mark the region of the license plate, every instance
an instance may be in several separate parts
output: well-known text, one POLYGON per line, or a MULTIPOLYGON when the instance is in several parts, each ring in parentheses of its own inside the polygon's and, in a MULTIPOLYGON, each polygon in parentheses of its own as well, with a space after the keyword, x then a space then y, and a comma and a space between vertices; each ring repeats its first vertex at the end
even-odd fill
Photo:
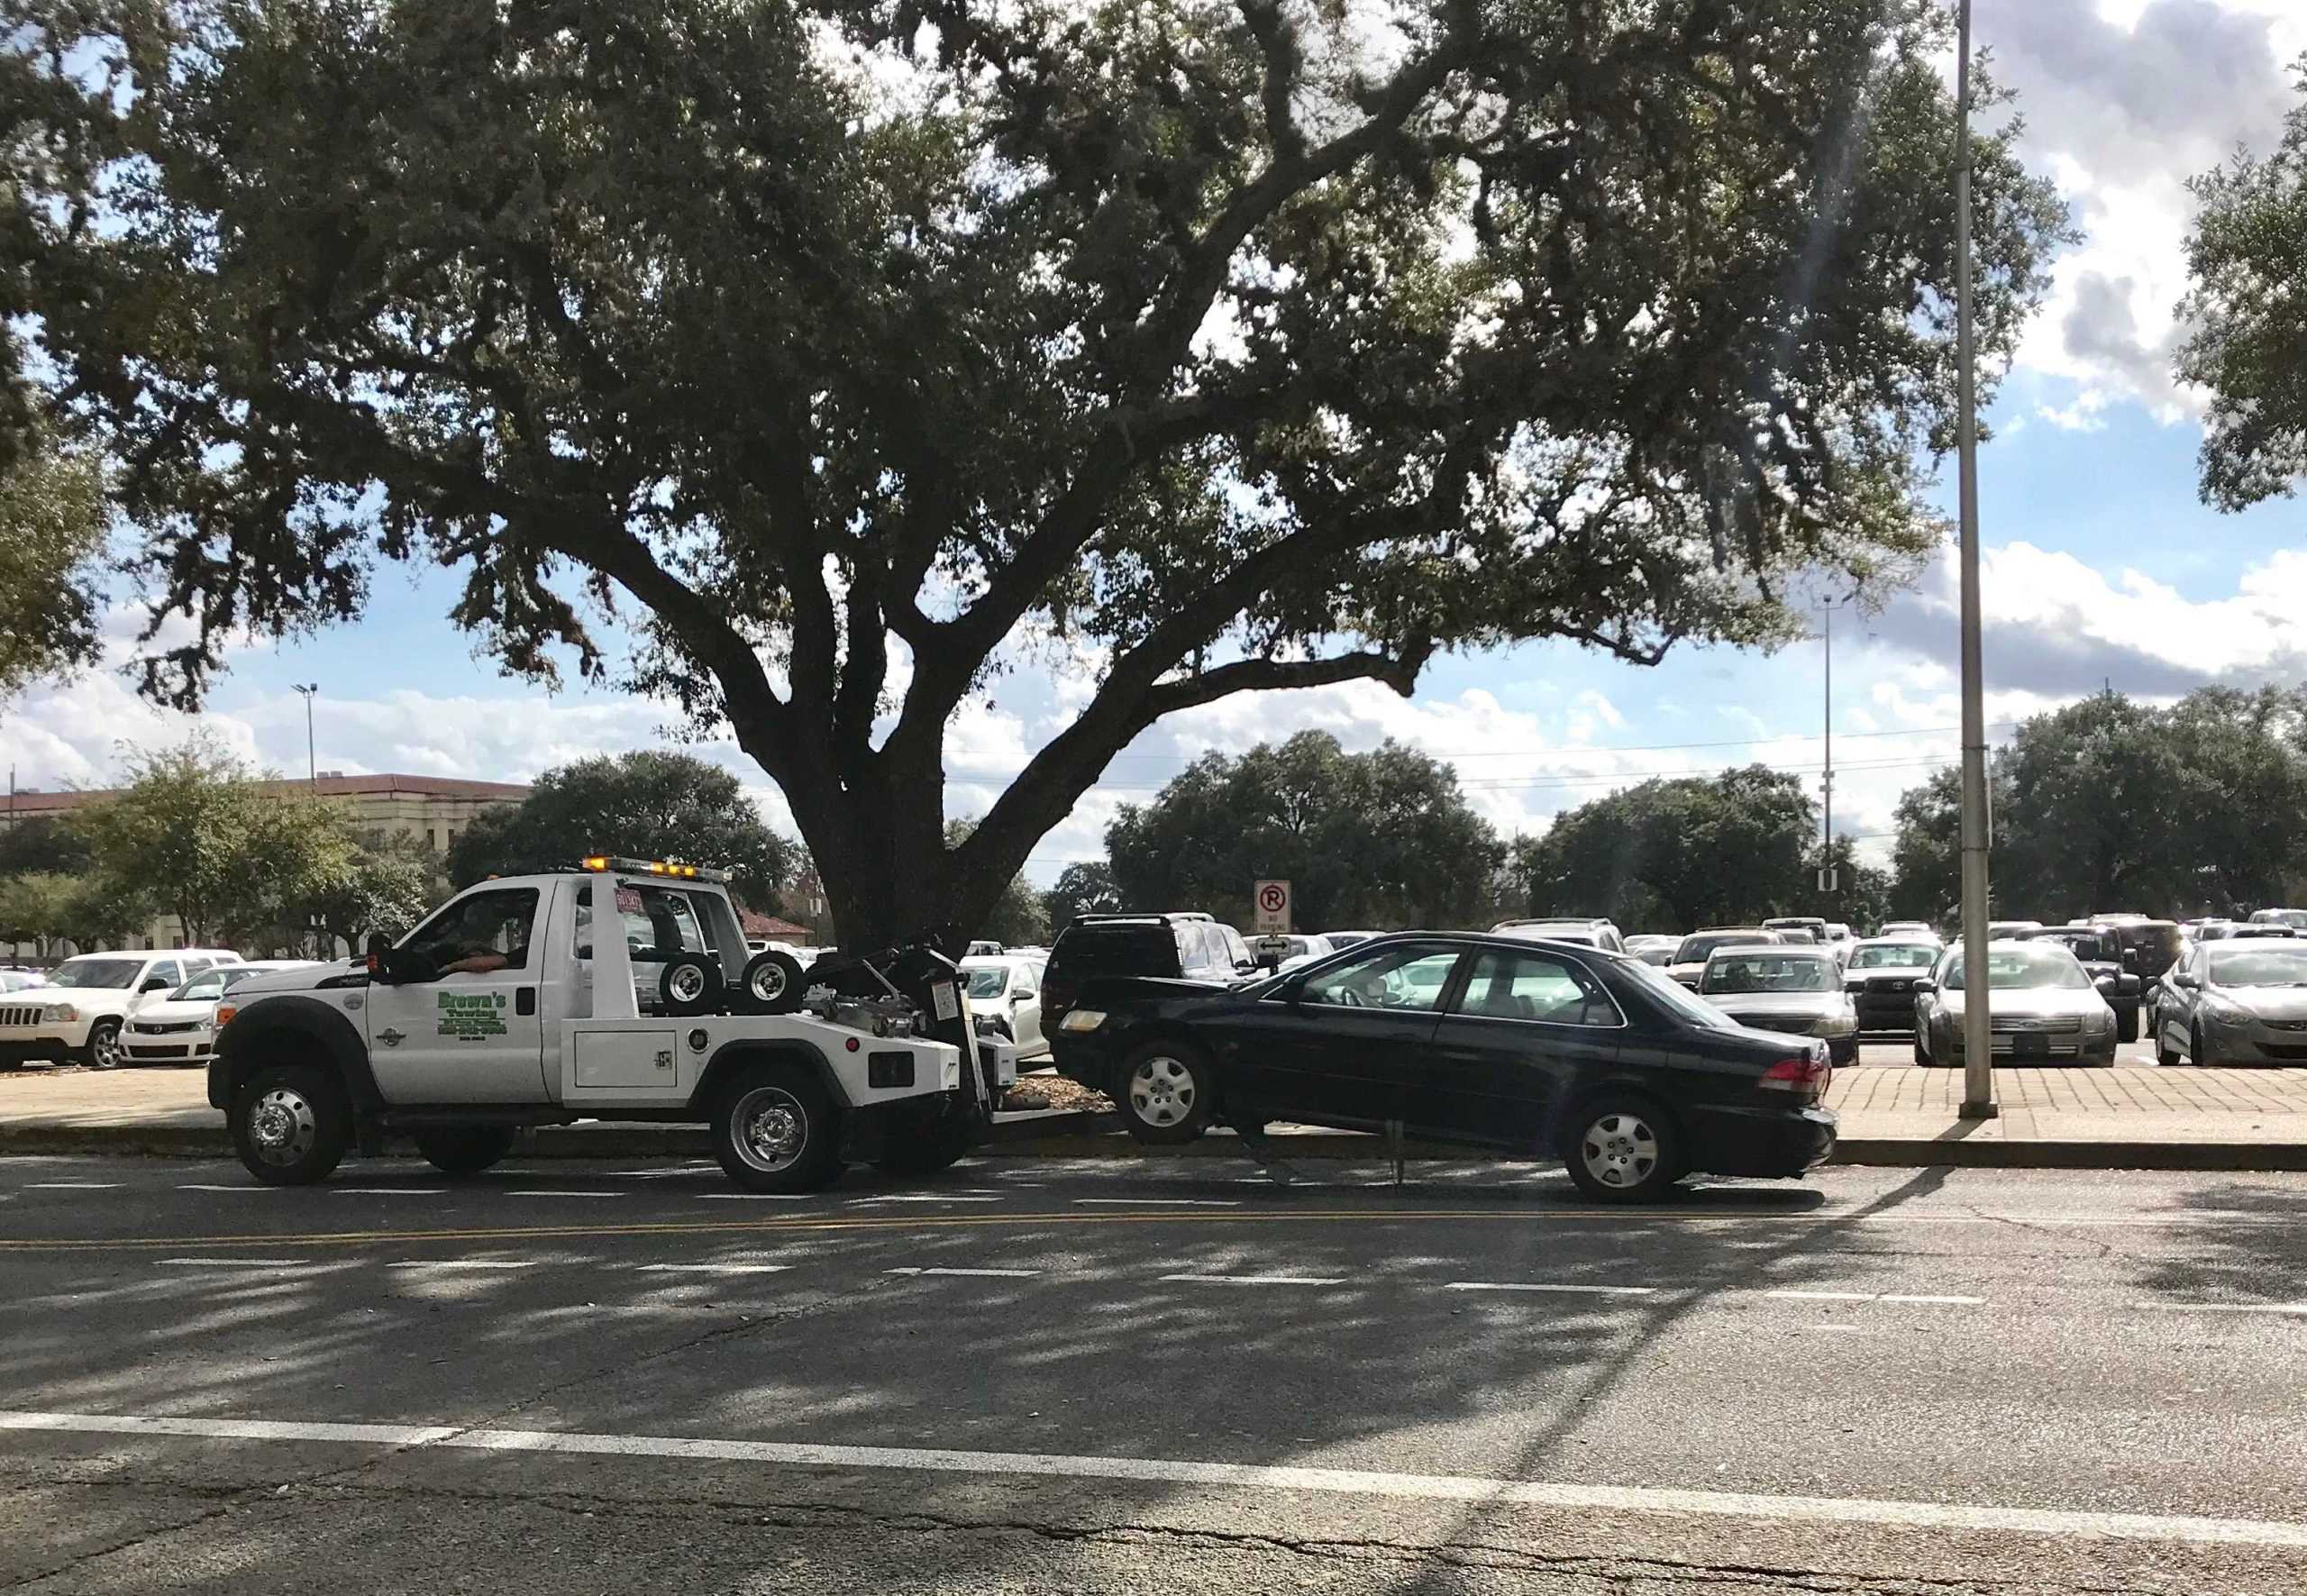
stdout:
POLYGON ((2016 1055, 2021 1057, 2045 1057, 2049 1055, 2049 1038, 2045 1035, 2022 1033, 2015 1035, 2013 1051, 2016 1055))

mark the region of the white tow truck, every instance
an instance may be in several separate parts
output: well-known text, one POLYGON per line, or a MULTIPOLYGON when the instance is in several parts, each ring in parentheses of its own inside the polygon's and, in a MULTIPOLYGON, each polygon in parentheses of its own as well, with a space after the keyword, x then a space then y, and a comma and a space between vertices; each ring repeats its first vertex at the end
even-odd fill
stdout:
POLYGON ((980 1036, 953 963, 926 944, 862 956, 827 956, 807 969, 776 949, 749 956, 734 909, 716 872, 669 862, 594 856, 569 871, 488 880, 461 891, 395 945, 374 940, 366 956, 248 980, 221 1003, 207 1087, 251 1174, 269 1185, 323 1181, 350 1148, 379 1154, 388 1135, 408 1135, 429 1162, 448 1173, 476 1173, 505 1156, 524 1127, 590 1120, 702 1123, 729 1178, 751 1190, 792 1192, 819 1189, 853 1161, 907 1173, 944 1168, 982 1137, 1016 1072, 1017 1049, 997 1035, 980 1036))

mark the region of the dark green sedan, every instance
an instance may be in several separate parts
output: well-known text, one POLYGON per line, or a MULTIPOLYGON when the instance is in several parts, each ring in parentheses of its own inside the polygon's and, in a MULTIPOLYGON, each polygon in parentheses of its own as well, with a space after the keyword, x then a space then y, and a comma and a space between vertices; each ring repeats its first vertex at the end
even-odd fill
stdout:
POLYGON ((1089 981, 1049 1023, 1059 1072, 1112 1098, 1131 1134, 1146 1144, 1182 1144, 1219 1122, 1253 1130, 1275 1120, 1371 1131, 1396 1125, 1413 1136, 1564 1161, 1577 1185, 1598 1199, 1655 1199, 1687 1173, 1795 1178, 1824 1160, 1834 1146, 1836 1117, 1821 1102, 1831 1072, 1825 1044, 1741 1027, 1650 965, 1588 946, 1484 935, 1409 933, 1377 938, 1287 974, 1232 989, 1179 980, 1121 978, 1089 981))

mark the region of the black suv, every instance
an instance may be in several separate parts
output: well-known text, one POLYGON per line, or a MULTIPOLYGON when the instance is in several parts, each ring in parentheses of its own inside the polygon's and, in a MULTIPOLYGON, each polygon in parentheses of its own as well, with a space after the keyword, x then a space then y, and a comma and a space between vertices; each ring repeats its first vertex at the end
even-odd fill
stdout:
POLYGON ((1173 978, 1227 985, 1260 970, 1239 932, 1204 913, 1084 914, 1070 921, 1054 940, 1044 974, 1041 1022, 1045 1035, 1052 1035, 1086 981, 1111 976, 1173 978))

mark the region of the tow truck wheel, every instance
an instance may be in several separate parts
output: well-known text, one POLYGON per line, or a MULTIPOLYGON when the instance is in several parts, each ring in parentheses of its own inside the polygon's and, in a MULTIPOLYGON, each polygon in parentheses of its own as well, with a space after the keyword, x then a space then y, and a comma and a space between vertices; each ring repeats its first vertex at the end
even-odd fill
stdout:
POLYGON ((661 971, 660 1000, 665 1014, 686 1018, 717 1012, 723 998, 723 982, 714 962, 697 953, 682 953, 668 961, 661 971))
POLYGON ((510 1151, 515 1135, 513 1126, 469 1126, 436 1128, 419 1133, 413 1137, 419 1152, 436 1170, 453 1176, 476 1175, 500 1162, 510 1151))
POLYGON ((798 1011, 806 988, 803 970, 798 959, 772 948, 753 955, 743 967, 739 984, 741 1000, 749 1012, 768 1015, 789 1014, 798 1011))
POLYGON ((748 1190, 773 1194, 814 1191, 829 1183, 839 1173, 838 1133, 832 1104, 819 1084, 798 1066, 764 1062, 746 1067, 724 1091, 710 1128, 716 1156, 731 1181, 748 1190))
POLYGON ((353 1137, 351 1108, 340 1081, 322 1069, 302 1065, 273 1065, 259 1070, 235 1092, 229 1118, 230 1133, 244 1167, 262 1184, 282 1186, 315 1183, 327 1178, 341 1160, 353 1137))
POLYGON ((1200 1053, 1183 1044, 1155 1043, 1140 1049, 1126 1059, 1120 1069, 1120 1090, 1116 1094, 1126 1130, 1138 1142, 1158 1145, 1183 1145, 1199 1137, 1209 1123, 1212 1111, 1208 1065, 1200 1053))

